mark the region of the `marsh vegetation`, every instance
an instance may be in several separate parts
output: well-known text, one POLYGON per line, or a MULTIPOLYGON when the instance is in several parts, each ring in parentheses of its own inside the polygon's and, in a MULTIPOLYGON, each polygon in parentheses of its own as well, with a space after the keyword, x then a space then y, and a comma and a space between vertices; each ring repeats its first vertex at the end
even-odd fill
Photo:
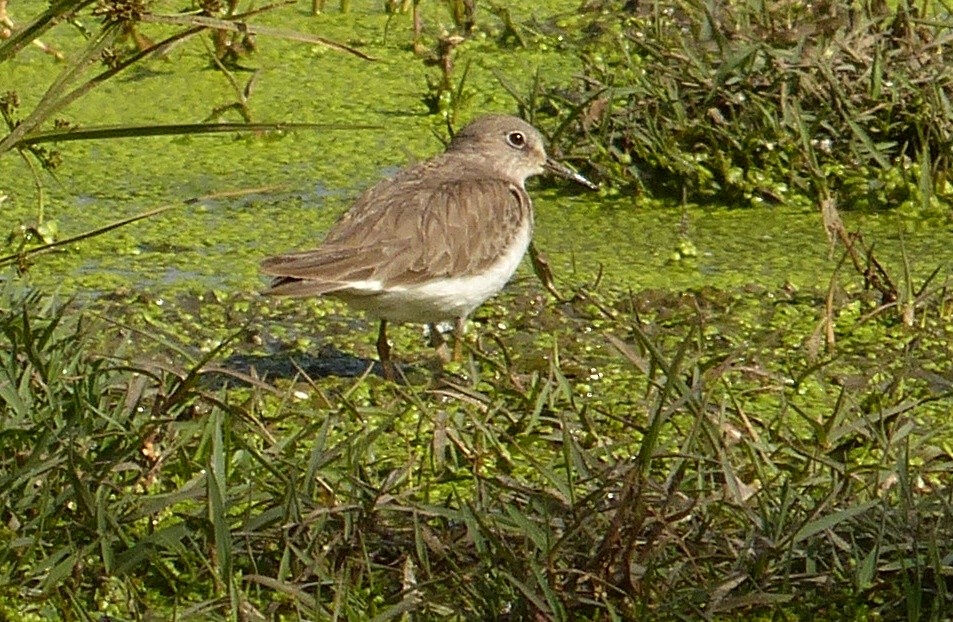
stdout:
POLYGON ((0 291, 0 618, 12 620, 316 620, 333 619, 670 620, 943 620, 951 616, 953 311, 948 279, 950 111, 949 13, 944 4, 687 3, 433 3, 414 19, 410 3, 268 5, 256 9, 208 2, 193 6, 64 0, 8 7, 0 53, 5 134, 0 140, 0 202, 7 234, 0 291), (254 296, 256 258, 314 236, 331 217, 302 208, 317 203, 343 208, 355 189, 396 163, 471 115, 493 107, 518 111, 548 133, 557 152, 603 182, 602 197, 587 204, 549 187, 541 195, 541 249, 548 252, 571 234, 545 231, 563 199, 590 220, 613 223, 587 253, 550 252, 551 282, 526 272, 475 316, 464 362, 438 371, 413 327, 392 334, 406 361, 407 383, 389 383, 371 373, 372 329, 334 301, 272 302, 254 296), (672 236, 659 251, 619 214, 663 211, 672 236), (756 265, 771 225, 790 278, 737 267, 756 265), (707 212, 731 224, 718 235, 753 252, 717 251, 696 229, 707 212), (613 259, 656 252, 655 281, 613 259), (811 221, 819 235, 809 244, 791 234, 792 220, 811 221), (239 155, 216 161, 209 141, 237 145, 239 155), (805 271, 798 263, 812 246, 824 260, 805 271), (398 141, 377 138, 395 125, 413 125, 398 141), (365 96, 353 90, 355 76, 380 90, 365 96), (305 167, 302 142, 322 141, 305 167), (319 187, 299 181, 323 166, 319 187), (351 165, 352 152, 375 154, 351 165))

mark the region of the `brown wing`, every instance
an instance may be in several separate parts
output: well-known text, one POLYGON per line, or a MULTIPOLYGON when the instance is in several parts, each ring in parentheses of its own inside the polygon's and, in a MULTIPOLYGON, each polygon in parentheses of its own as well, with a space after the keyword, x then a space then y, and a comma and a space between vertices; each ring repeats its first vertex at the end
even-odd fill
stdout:
POLYGON ((317 295, 347 290, 354 281, 379 281, 386 285, 411 285, 431 278, 478 272, 493 263, 516 234, 524 218, 532 218, 530 200, 524 190, 506 181, 479 177, 434 184, 422 179, 402 179, 400 192, 393 192, 393 186, 400 178, 380 184, 364 194, 330 231, 324 243, 318 249, 268 258, 261 264, 262 272, 277 277, 266 294, 294 296, 317 295))

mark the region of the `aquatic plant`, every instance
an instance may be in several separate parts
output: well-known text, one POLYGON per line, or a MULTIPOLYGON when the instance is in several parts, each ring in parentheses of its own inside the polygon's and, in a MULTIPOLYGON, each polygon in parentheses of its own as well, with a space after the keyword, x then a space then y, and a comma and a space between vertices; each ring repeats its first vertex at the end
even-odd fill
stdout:
MULTIPOLYGON (((65 59, 60 75, 47 86, 41 98, 27 110, 22 110, 20 97, 13 90, 0 95, 0 115, 7 131, 0 139, 0 158, 20 156, 35 181, 37 206, 35 223, 16 226, 10 236, 11 245, 17 248, 17 261, 24 264, 32 245, 58 242, 56 222, 46 220, 43 170, 52 173, 59 164, 60 154, 48 145, 64 141, 116 139, 163 135, 187 135, 281 130, 295 127, 328 129, 332 124, 254 123, 246 103, 254 77, 241 87, 231 71, 241 56, 252 50, 252 36, 276 36, 324 46, 370 60, 369 56, 354 48, 317 35, 300 33, 253 24, 253 17, 281 5, 271 5, 239 14, 234 5, 222 6, 214 2, 204 3, 198 11, 173 9, 166 12, 138 0, 111 0, 94 5, 90 0, 61 0, 51 4, 24 26, 10 31, 8 36, 0 41, 0 63, 13 63, 20 52, 57 25, 70 28, 75 34, 78 49, 67 57, 57 50, 53 51, 65 59), (228 110, 237 110, 244 123, 186 123, 167 125, 74 126, 58 118, 59 113, 84 96, 151 57, 161 57, 175 46, 206 32, 212 32, 211 61, 229 81, 236 95, 236 101, 212 110, 208 120, 216 119, 228 110), (150 36, 144 33, 146 26, 156 31, 150 36), (86 29, 90 20, 97 25, 91 30, 86 29)), ((87 232, 75 239, 87 238, 92 232, 87 232)))
POLYGON ((948 5, 939 2, 889 4, 870 0, 853 4, 785 2, 770 3, 622 2, 608 0, 587 3, 588 17, 580 19, 583 77, 573 88, 550 88, 539 94, 542 104, 564 115, 567 149, 618 186, 700 200, 758 204, 831 196, 842 206, 888 209, 908 205, 917 209, 936 209, 935 196, 949 197, 953 141, 953 109, 948 101, 953 84, 950 44, 953 34, 948 5))
POLYGON ((945 580, 945 546, 953 536, 949 498, 949 425, 942 422, 953 395, 950 362, 934 356, 947 346, 950 293, 931 294, 914 339, 843 306, 836 320, 841 339, 837 355, 812 354, 796 344, 811 331, 817 299, 795 291, 625 295, 580 288, 561 306, 520 305, 525 291, 487 308, 469 364, 442 378, 408 369, 412 383, 399 385, 338 366, 341 377, 315 378, 307 353, 279 349, 255 358, 253 343, 272 342, 277 319, 249 324, 246 318, 284 312, 241 296, 156 306, 132 293, 79 315, 53 300, 8 284, 0 291, 0 392, 6 425, 0 439, 0 612, 12 616, 208 619, 447 617, 483 619, 765 619, 946 618, 953 608, 945 580), (192 344, 204 336, 213 344, 200 354, 192 344), (187 326, 188 342, 179 343, 172 330, 187 326))

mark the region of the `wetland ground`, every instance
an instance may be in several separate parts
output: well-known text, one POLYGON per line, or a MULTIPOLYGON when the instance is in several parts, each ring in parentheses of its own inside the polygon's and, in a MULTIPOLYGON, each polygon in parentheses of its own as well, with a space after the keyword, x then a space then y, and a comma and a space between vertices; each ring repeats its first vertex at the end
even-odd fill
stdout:
MULTIPOLYGON (((555 274, 556 297, 525 266, 504 293, 476 311, 464 362, 439 371, 418 327, 404 327, 391 334, 410 381, 393 385, 370 373, 374 326, 335 301, 275 301, 259 298, 258 260, 273 253, 312 245, 358 192, 405 162, 439 151, 447 116, 522 109, 503 83, 522 92, 578 85, 585 65, 573 43, 588 13, 576 2, 510 3, 508 17, 481 2, 479 27, 454 49, 455 94, 433 92, 441 71, 413 53, 410 16, 366 3, 313 16, 303 2, 260 16, 263 25, 323 35, 378 58, 374 63, 316 45, 260 36, 254 54, 240 57, 227 77, 210 62, 210 43, 193 40, 118 75, 59 113, 68 124, 196 123, 238 101, 255 122, 329 123, 327 129, 67 142, 56 145, 61 162, 39 193, 27 165, 10 153, 0 156, 0 202, 10 253, 34 243, 45 232, 62 239, 165 205, 176 206, 157 216, 7 266, 0 294, 3 426, 0 436, 0 615, 11 620, 593 619, 942 620, 953 608, 948 587, 953 520, 949 485, 953 370, 953 296, 947 287, 953 250, 948 204, 927 212, 882 208, 842 213, 847 230, 861 231, 901 295, 887 301, 828 239, 817 202, 800 195, 778 205, 676 200, 608 182, 600 195, 542 180, 531 189, 537 208, 537 243, 555 274), (253 193, 182 203, 195 197, 247 189, 253 193), (507 18, 518 25, 523 47, 509 35, 507 18)), ((63 66, 32 47, 0 65, 0 81, 29 111, 63 66)), ((425 43, 438 47, 443 30, 459 28, 442 4, 425 8, 425 43)), ((62 26, 42 35, 45 42, 73 55, 86 43, 62 26)), ((540 112, 538 123, 550 133, 559 123, 540 112)), ((23 22, 38 2, 13 6, 23 22)), ((578 164, 573 145, 555 145, 578 164)))

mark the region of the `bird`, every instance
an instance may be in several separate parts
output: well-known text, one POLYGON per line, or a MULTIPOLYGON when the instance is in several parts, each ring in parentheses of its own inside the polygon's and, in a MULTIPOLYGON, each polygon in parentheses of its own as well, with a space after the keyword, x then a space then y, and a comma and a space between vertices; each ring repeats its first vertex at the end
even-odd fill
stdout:
POLYGON ((530 244, 534 226, 533 204, 524 186, 527 178, 549 172, 595 190, 597 185, 547 155, 542 134, 528 122, 510 115, 485 115, 477 118, 454 135, 443 153, 406 168, 366 190, 338 220, 316 248, 269 257, 261 262, 260 271, 273 278, 264 295, 297 297, 332 296, 380 321, 376 348, 385 379, 394 380, 395 372, 386 331, 389 322, 430 324, 433 339, 436 323, 455 321, 456 352, 467 317, 485 301, 499 292, 512 277, 530 244))

